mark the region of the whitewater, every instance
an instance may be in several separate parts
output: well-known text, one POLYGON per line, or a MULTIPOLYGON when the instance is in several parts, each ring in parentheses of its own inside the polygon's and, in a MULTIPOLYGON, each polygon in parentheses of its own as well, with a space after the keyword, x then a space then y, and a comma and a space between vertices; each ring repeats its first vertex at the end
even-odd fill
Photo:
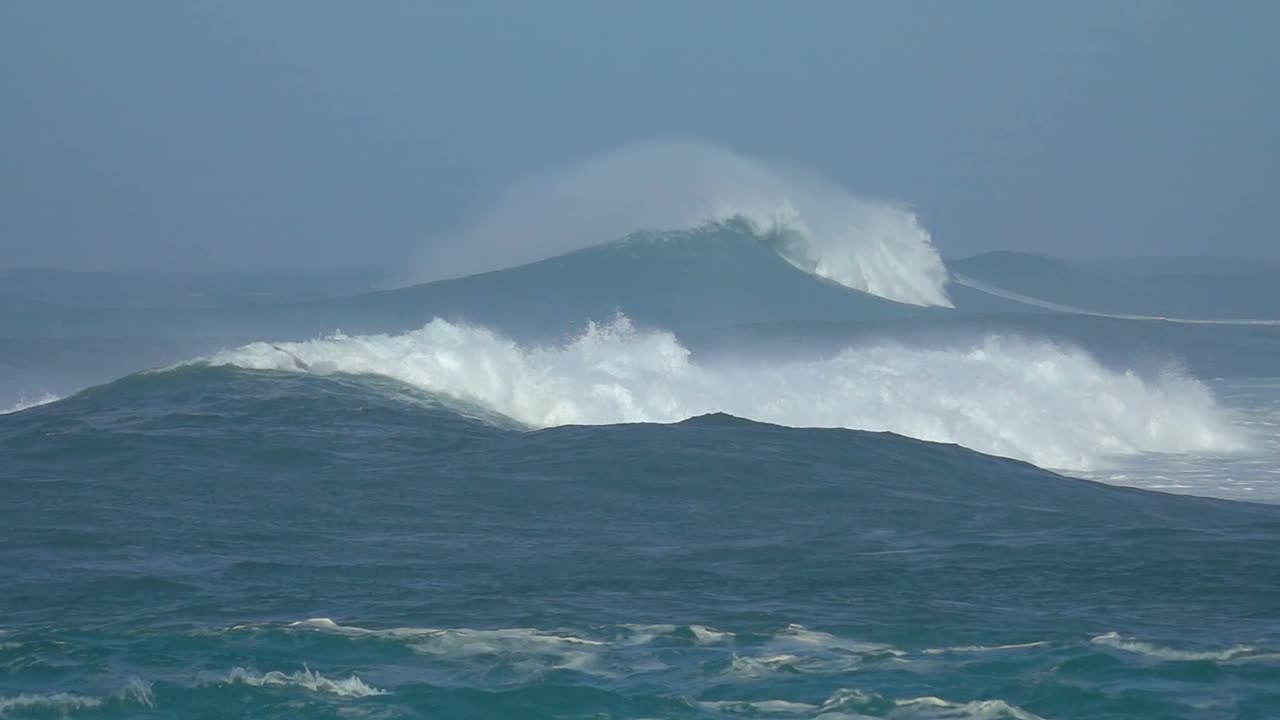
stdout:
POLYGON ((477 404, 534 428, 643 422, 667 423, 716 412, 793 427, 831 427, 890 432, 1026 460, 1046 468, 1089 470, 1113 456, 1140 453, 1232 452, 1246 449, 1248 443, 1203 384, 1171 367, 1149 375, 1108 369, 1084 351, 1046 341, 991 335, 967 347, 909 348, 894 343, 853 346, 828 357, 780 362, 746 359, 708 364, 697 361, 671 332, 637 329, 624 315, 607 324, 590 324, 584 333, 563 345, 524 346, 488 329, 437 319, 417 330, 397 335, 333 336, 295 343, 257 343, 213 355, 200 363, 292 372, 371 374, 393 378, 433 394, 477 404))

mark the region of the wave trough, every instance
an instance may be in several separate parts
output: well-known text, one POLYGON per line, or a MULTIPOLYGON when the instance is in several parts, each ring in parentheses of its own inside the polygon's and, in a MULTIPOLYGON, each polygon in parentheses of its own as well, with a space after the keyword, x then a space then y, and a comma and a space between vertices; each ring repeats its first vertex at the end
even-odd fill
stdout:
POLYGON ((981 452, 1018 458, 1049 468, 1085 470, 1104 462, 1107 455, 1240 450, 1245 446, 1203 384, 1172 370, 1150 377, 1107 369, 1083 351, 1050 343, 993 335, 970 347, 921 350, 891 344, 851 347, 827 358, 782 362, 750 361, 699 363, 671 333, 638 330, 622 316, 609 324, 591 324, 583 335, 561 346, 523 346, 492 331, 438 319, 417 330, 399 335, 333 336, 300 343, 256 343, 208 357, 203 363, 295 372, 372 374, 390 377, 436 394, 482 405, 530 427, 677 421, 716 412, 792 427, 830 427, 893 432, 925 440, 959 444, 981 452))

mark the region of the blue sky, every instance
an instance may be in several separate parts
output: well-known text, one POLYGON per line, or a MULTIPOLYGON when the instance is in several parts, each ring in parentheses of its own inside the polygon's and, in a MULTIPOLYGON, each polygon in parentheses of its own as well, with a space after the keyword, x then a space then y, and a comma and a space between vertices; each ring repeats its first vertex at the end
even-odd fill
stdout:
POLYGON ((1218 254, 1279 256, 1280 96, 1272 87, 1280 59, 1280 2, 991 2, 827 2, 400 2, 23 2, 0 3, 0 267, 181 268, 396 266, 493 198, 509 181, 635 141, 671 136, 702 138, 754 156, 813 169, 857 192, 911 202, 948 257, 1004 247, 1063 255, 1218 254))

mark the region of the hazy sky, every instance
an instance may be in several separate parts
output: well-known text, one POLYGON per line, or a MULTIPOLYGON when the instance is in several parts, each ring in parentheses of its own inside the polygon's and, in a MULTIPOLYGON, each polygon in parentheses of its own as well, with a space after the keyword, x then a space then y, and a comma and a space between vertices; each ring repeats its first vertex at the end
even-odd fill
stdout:
POLYGON ((1280 65, 1280 3, 1273 0, 1110 2, 801 1, 548 2, 220 2, 12 0, 0 4, 0 267, 138 268, 396 266, 519 177, 630 142, 674 135, 717 142, 745 154, 811 168, 858 192, 912 202, 945 256, 1009 247, 1065 255, 1221 253, 1280 256, 1280 97, 1275 84, 1280 65))

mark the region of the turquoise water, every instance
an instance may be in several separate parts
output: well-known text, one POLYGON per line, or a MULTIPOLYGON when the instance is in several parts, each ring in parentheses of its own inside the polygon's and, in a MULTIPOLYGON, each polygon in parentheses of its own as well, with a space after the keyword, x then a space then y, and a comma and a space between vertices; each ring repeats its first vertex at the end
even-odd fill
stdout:
MULTIPOLYGON (((522 331, 551 337, 542 345, 459 323, 422 324, 438 313, 428 303, 379 314, 396 296, 192 313, 144 338, 111 329, 42 339, 30 315, 8 319, 10 390, 39 388, 41 347, 62 349, 46 380, 91 378, 95 365, 137 365, 102 385, 49 388, 64 398, 0 416, 0 717, 153 718, 1278 718, 1280 713, 1280 524, 1274 447, 1277 383, 1256 373, 1277 358, 1275 329, 1119 327, 1103 318, 1018 317, 904 308, 882 318, 859 295, 844 299, 861 314, 840 322, 830 304, 806 318, 796 295, 776 304, 759 295, 735 326, 717 324, 730 305, 706 307, 674 336, 659 327, 684 299, 680 286, 636 309, 636 326, 609 324, 583 336, 550 325, 571 303, 542 305, 522 331), (259 344, 228 342, 240 318, 253 316, 259 344), (1154 347, 1185 360, 1181 370, 1151 360, 1154 347), (342 312, 348 334, 315 337, 342 312), (1177 479, 1176 495, 1146 491, 1164 477, 1177 479), (418 322, 378 336, 399 320, 417 312, 418 322)), ((517 320, 516 308, 482 293, 470 300, 495 328, 517 320)), ((610 305, 606 283, 573 289, 602 309, 610 305)), ((788 271, 746 260, 754 279, 788 271)), ((832 288, 786 280, 819 298, 832 288)), ((466 304, 465 281, 448 302, 466 304)))

